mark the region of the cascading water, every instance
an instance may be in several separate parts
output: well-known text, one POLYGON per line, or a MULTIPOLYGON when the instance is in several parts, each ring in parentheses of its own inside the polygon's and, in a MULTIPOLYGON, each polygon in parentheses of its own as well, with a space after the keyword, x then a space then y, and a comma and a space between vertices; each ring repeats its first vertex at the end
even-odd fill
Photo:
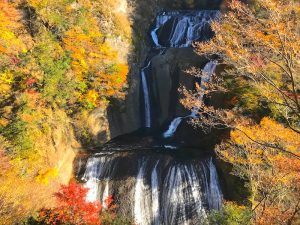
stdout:
MULTIPOLYGON (((217 65, 215 61, 211 61, 207 63, 202 71, 201 81, 201 85, 200 85, 203 91, 199 97, 199 100, 202 101, 204 96, 204 91, 206 88, 206 86, 210 80, 215 71, 217 65)), ((162 135, 166 138, 172 137, 175 133, 178 127, 181 123, 183 119, 196 117, 197 112, 198 110, 197 108, 193 108, 191 114, 185 117, 178 117, 173 120, 166 131, 162 135)))
POLYGON ((91 201, 101 200, 106 194, 107 189, 103 187, 108 179, 110 180, 113 193, 119 193, 123 187, 117 185, 118 177, 121 173, 124 178, 123 182, 126 182, 126 178, 131 174, 135 175, 135 183, 124 194, 128 195, 133 204, 132 212, 135 223, 140 225, 177 224, 200 224, 206 217, 206 209, 220 209, 222 198, 215 166, 210 158, 199 160, 182 160, 162 154, 161 155, 144 157, 139 158, 137 164, 129 170, 125 168, 126 164, 121 164, 126 160, 130 160, 130 156, 123 156, 119 154, 104 156, 94 156, 88 159, 86 166, 86 171, 82 178, 89 183, 89 181, 98 182, 96 193, 98 194, 94 196, 95 190, 93 187, 89 192, 92 197, 91 201))
POLYGON ((146 75, 146 70, 150 65, 151 61, 149 61, 147 66, 141 69, 141 76, 143 91, 144 98, 145 112, 145 127, 150 128, 151 126, 151 118, 150 99, 148 85, 146 75))
POLYGON ((151 174, 151 182, 152 200, 152 213, 153 219, 152 221, 153 225, 159 225, 160 223, 160 213, 159 206, 160 208, 159 197, 159 180, 157 167, 159 162, 159 160, 154 167, 154 168, 151 174))
MULTIPOLYGON (((216 168, 210 155, 194 158, 190 157, 184 158, 176 156, 180 152, 187 154, 186 149, 181 149, 171 144, 158 149, 154 145, 149 148, 135 147, 131 149, 129 144, 121 145, 117 140, 102 147, 101 152, 88 157, 86 161, 79 160, 80 171, 84 171, 80 176, 78 172, 79 179, 85 182, 85 186, 89 188, 87 199, 92 202, 97 200, 102 202, 111 193, 117 201, 119 213, 131 217, 136 225, 189 225, 200 224, 205 220, 210 209, 220 209, 222 202, 222 195, 219 184, 216 168)), ((178 48, 189 47, 194 40, 206 40, 212 36, 209 24, 212 19, 216 19, 219 15, 219 11, 174 11, 172 12, 163 12, 158 15, 151 33, 154 46, 149 54, 141 71, 141 81, 143 94, 144 112, 144 127, 152 128, 153 121, 151 110, 155 101, 151 100, 151 88, 148 83, 151 77, 151 61, 155 54, 163 54, 169 47, 178 48)), ((214 72, 216 65, 214 61, 206 64, 200 86, 205 89, 205 83, 209 82, 211 76, 214 72)), ((171 124, 168 130, 164 134, 165 138, 173 136, 184 117, 177 117, 171 124)), ((196 116, 196 107, 188 117, 196 116)), ((147 143, 150 139, 145 139, 147 143)))
POLYGON ((177 11, 161 12, 156 18, 155 26, 151 32, 151 36, 154 44, 156 48, 167 47, 173 47, 177 48, 184 47, 190 47, 194 41, 204 41, 210 39, 212 36, 212 32, 210 28, 210 24, 211 20, 215 20, 219 18, 221 12, 212 10, 205 10, 201 11, 177 11))
MULTIPOLYGON (((156 18, 155 26, 153 28, 151 32, 151 36, 154 46, 146 60, 146 66, 141 69, 141 78, 143 91, 144 101, 144 126, 150 129, 152 124, 151 113, 151 103, 149 93, 150 88, 147 81, 147 69, 150 67, 153 56, 149 57, 156 49, 160 49, 159 54, 162 54, 164 50, 171 47, 176 48, 181 48, 190 47, 194 41, 203 41, 207 40, 212 37, 212 32, 210 28, 210 22, 217 19, 220 15, 220 11, 189 11, 183 12, 177 11, 165 12, 161 12, 156 18), (164 30, 171 30, 165 33, 164 30)), ((171 130, 165 134, 167 135, 172 135, 171 130)), ((175 129, 175 132, 177 127, 170 126, 170 129, 175 129)), ((177 124, 172 124, 178 126, 180 122, 177 124)))
POLYGON ((151 224, 151 215, 150 211, 152 207, 149 204, 151 200, 150 201, 149 187, 145 182, 146 175, 147 171, 147 166, 146 168, 147 162, 143 158, 139 167, 138 174, 136 180, 135 190, 134 197, 134 214, 135 222, 138 224, 151 224))
POLYGON ((175 133, 178 127, 181 123, 184 118, 185 117, 178 117, 174 119, 169 126, 168 130, 166 130, 163 134, 164 137, 167 138, 172 137, 175 133))

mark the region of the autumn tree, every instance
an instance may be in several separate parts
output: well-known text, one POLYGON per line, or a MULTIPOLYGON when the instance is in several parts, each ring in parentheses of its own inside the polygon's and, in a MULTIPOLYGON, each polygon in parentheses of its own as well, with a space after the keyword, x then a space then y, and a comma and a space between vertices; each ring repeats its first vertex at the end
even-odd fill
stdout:
MULTIPOLYGON (((190 108, 196 107, 200 109, 198 113, 198 119, 194 119, 194 123, 204 128, 209 129, 213 127, 218 128, 231 128, 236 129, 239 122, 240 114, 246 115, 247 105, 243 104, 243 100, 250 101, 254 97, 254 105, 264 111, 264 116, 270 116, 283 123, 298 134, 299 132, 300 111, 299 104, 299 93, 300 89, 299 82, 299 32, 297 31, 299 24, 299 3, 292 1, 282 1, 274 0, 262 1, 258 0, 254 8, 250 8, 239 1, 234 0, 228 2, 230 11, 222 17, 221 22, 215 22, 211 25, 215 33, 215 37, 210 41, 206 43, 199 43, 195 44, 196 51, 200 54, 205 54, 207 57, 227 66, 227 68, 221 76, 213 76, 211 84, 204 84, 207 86, 205 90, 199 87, 196 93, 185 89, 183 91, 187 98, 181 102, 187 107, 190 108), (214 92, 223 92, 228 99, 227 109, 223 109, 205 105, 198 96, 206 93, 208 97, 213 95, 214 92), (245 90, 240 93, 235 92, 231 95, 236 85, 244 86, 245 90), (235 83, 231 83, 232 79, 235 83)), ((269 147, 288 153, 286 149, 281 148, 274 143, 270 143, 269 147)), ((201 77, 201 73, 196 73, 196 75, 201 77)))
POLYGON ((215 77, 215 82, 209 88, 210 92, 232 88, 227 86, 228 81, 231 77, 235 80, 245 80, 249 88, 258 92, 257 104, 270 110, 273 117, 283 122, 296 132, 300 132, 300 126, 299 121, 300 116, 299 93, 300 89, 299 64, 299 20, 300 14, 298 1, 287 1, 271 0, 263 1, 259 0, 255 1, 255 7, 251 8, 236 0, 227 2, 230 11, 221 18, 221 22, 213 22, 212 27, 215 33, 215 37, 210 41, 206 43, 198 43, 194 46, 199 54, 204 54, 210 58, 218 57, 220 63, 227 65, 227 69, 222 77, 215 77))
POLYGON ((56 208, 52 209, 43 209, 39 214, 38 222, 39 221, 44 224, 87 224, 91 225, 93 224, 97 225, 101 224, 100 215, 102 208, 100 202, 96 202, 92 203, 86 201, 86 197, 88 190, 83 187, 75 182, 71 182, 68 186, 62 186, 60 191, 55 194, 58 203, 56 208))
MULTIPOLYGON (((71 181, 69 185, 62 185, 59 191, 55 195, 57 202, 57 207, 50 209, 42 209, 39 213, 39 215, 36 221, 40 224, 45 224, 54 225, 63 224, 86 225, 93 225, 110 224, 114 224, 116 217, 115 211, 116 205, 114 204, 112 196, 108 196, 104 201, 105 207, 104 207, 97 201, 93 202, 89 202, 86 200, 87 194, 89 190, 81 185, 73 181, 71 181)), ((125 224, 130 224, 126 222, 125 224)))
MULTIPOLYGON (((225 140, 217 149, 218 156, 233 165, 233 173, 247 181, 247 187, 252 191, 251 199, 253 215, 253 224, 295 224, 299 222, 299 187, 300 151, 299 147, 300 133, 300 109, 299 104, 300 98, 299 53, 300 47, 299 28, 300 6, 298 1, 263 0, 256 0, 250 7, 236 0, 232 0, 225 2, 229 10, 217 21, 212 23, 212 28, 216 35, 208 42, 195 44, 196 52, 226 67, 222 74, 214 75, 211 82, 205 85, 205 90, 198 84, 196 92, 182 88, 186 98, 181 101, 189 109, 198 109, 198 117, 191 120, 195 126, 199 126, 208 131, 213 128, 231 130, 230 140, 225 140), (222 105, 217 106, 211 101, 217 93, 225 99, 222 105), (205 95, 207 101, 203 102, 199 96, 205 95)), ((202 76, 204 72, 193 68, 190 73, 198 77, 202 76)))
POLYGON ((225 142, 217 147, 217 152, 221 159, 233 165, 233 173, 249 182, 248 187, 251 192, 251 198, 249 199, 252 204, 252 210, 255 214, 254 220, 255 224, 290 224, 299 218, 300 208, 300 172, 300 160, 292 155, 282 153, 270 148, 266 145, 260 143, 275 143, 283 148, 300 156, 299 145, 300 135, 292 130, 287 128, 275 121, 268 118, 263 118, 259 125, 252 124, 247 121, 238 125, 239 129, 231 131, 230 140, 225 142))

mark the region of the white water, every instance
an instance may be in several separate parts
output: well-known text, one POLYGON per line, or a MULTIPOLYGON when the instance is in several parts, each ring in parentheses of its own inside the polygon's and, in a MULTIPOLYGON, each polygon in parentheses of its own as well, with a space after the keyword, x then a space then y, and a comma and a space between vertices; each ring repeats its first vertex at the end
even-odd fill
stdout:
MULTIPOLYGON (((215 61, 209 61, 205 66, 202 71, 201 82, 200 86, 202 90, 202 91, 199 97, 199 100, 202 101, 203 99, 206 88, 206 87, 210 81, 212 76, 215 72, 217 64, 217 62, 215 61)), ((197 114, 198 110, 196 107, 191 110, 192 111, 189 117, 195 118, 197 114)))
POLYGON ((159 180, 158 173, 157 169, 159 161, 158 161, 154 167, 154 168, 151 174, 151 182, 152 200, 152 221, 153 225, 159 225, 160 223, 160 214, 159 207, 160 209, 159 198, 159 180))
POLYGON ((157 33, 167 22, 171 25, 171 32, 168 34, 163 34, 168 36, 168 43, 163 47, 178 47, 176 48, 185 47, 189 47, 196 40, 209 38, 207 32, 206 34, 209 23, 213 20, 217 19, 221 14, 217 11, 193 11, 184 13, 173 11, 169 12, 163 12, 157 16, 155 26, 151 32, 151 36, 154 44, 157 49, 163 46, 159 42, 160 38, 157 33))
POLYGON ((104 205, 105 200, 109 195, 109 179, 105 177, 110 174, 112 174, 113 168, 112 160, 110 158, 106 157, 92 157, 90 158, 89 158, 86 165, 86 169, 82 179, 86 182, 84 186, 89 189, 88 193, 87 194, 87 201, 92 202, 99 201, 103 200, 102 201, 104 207, 106 207, 105 203, 104 205), (101 187, 104 182, 105 186, 103 192, 101 193, 102 189, 101 187), (102 199, 101 198, 102 195, 102 199))
POLYGON ((146 76, 145 71, 150 66, 151 62, 150 60, 148 64, 146 67, 142 68, 141 72, 141 76, 142 82, 143 92, 145 108, 145 127, 150 128, 151 126, 151 116, 150 101, 149 90, 146 76))
POLYGON ((219 185, 217 172, 215 167, 212 161, 212 159, 210 159, 208 163, 209 164, 210 180, 210 186, 209 184, 210 189, 209 196, 210 196, 208 200, 209 200, 209 207, 212 209, 220 210, 221 208, 222 198, 222 194, 220 190, 220 186, 219 185))
POLYGON ((203 171, 202 175, 201 173, 202 179, 209 181, 205 183, 204 188, 206 195, 206 200, 210 209, 220 210, 222 205, 222 194, 220 189, 220 185, 219 185, 217 172, 215 167, 212 161, 212 159, 209 159, 206 163, 201 165, 203 170, 203 171))
POLYGON ((83 177, 83 179, 85 179, 87 181, 84 186, 89 190, 87 194, 87 201, 92 202, 94 202, 98 200, 98 184, 97 175, 99 170, 100 164, 101 166, 100 158, 89 158, 87 163, 85 173, 83 177))
POLYGON ((151 215, 150 211, 152 207, 149 203, 150 201, 149 187, 146 185, 144 180, 146 176, 146 168, 147 162, 143 160, 142 159, 142 164, 139 169, 138 174, 136 178, 136 182, 134 198, 134 215, 135 223, 139 225, 144 225, 151 224, 151 215))
POLYGON ((200 224, 206 217, 206 211, 203 205, 202 200, 203 195, 210 195, 210 193, 205 193, 202 187, 209 181, 201 179, 200 173, 203 171, 196 166, 198 165, 188 164, 176 164, 169 168, 164 185, 162 192, 162 202, 165 203, 161 213, 162 217, 161 220, 163 224, 189 224, 196 221, 200 224))
POLYGON ((87 194, 86 200, 89 202, 93 202, 97 201, 98 195, 98 183, 96 179, 90 179, 85 183, 84 187, 88 189, 89 190, 87 194))
POLYGON ((163 145, 164 148, 170 149, 174 150, 178 148, 177 146, 171 145, 163 145))
POLYGON ((155 28, 151 31, 151 36, 152 40, 157 48, 163 47, 159 44, 159 39, 157 35, 157 32, 160 28, 161 27, 172 17, 170 16, 160 16, 162 17, 157 17, 156 22, 155 28))
POLYGON ((108 198, 110 194, 109 193, 109 180, 106 180, 105 182, 105 186, 102 196, 103 196, 102 199, 102 204, 104 208, 107 208, 108 206, 106 203, 106 199, 108 198))
MULTIPOLYGON (((132 170, 129 175, 135 177, 135 184, 130 192, 120 192, 120 189, 113 189, 119 186, 114 183, 119 180, 121 173, 124 177, 128 177, 127 172, 123 167, 119 167, 118 159, 110 154, 108 156, 94 157, 89 158, 86 167, 86 171, 82 179, 86 181, 85 186, 91 188, 88 194, 88 201, 104 200, 110 193, 116 193, 123 194, 129 197, 129 202, 133 203, 132 213, 136 224, 143 225, 176 224, 180 225, 191 224, 200 224, 206 217, 207 209, 220 209, 222 201, 222 196, 218 181, 218 176, 214 165, 211 159, 199 161, 195 161, 177 162, 176 160, 168 158, 160 158, 160 160, 156 160, 144 157, 138 160, 135 176, 132 170)), ((127 204, 119 207, 128 208, 127 204)), ((126 178, 121 182, 127 183, 126 178)))
POLYGON ((183 117, 178 117, 174 119, 169 126, 168 130, 163 133, 163 136, 166 138, 172 137, 175 133, 178 127, 181 123, 181 121, 185 118, 183 117))
MULTIPOLYGON (((203 100, 204 92, 205 88, 206 90, 206 86, 211 79, 211 78, 215 71, 217 63, 214 61, 209 61, 205 66, 202 71, 201 81, 201 85, 200 85, 203 91, 202 92, 199 97, 199 100, 201 101, 203 100)), ((163 133, 163 137, 165 138, 169 138, 173 136, 177 130, 178 127, 181 123, 183 119, 191 117, 191 118, 195 118, 197 114, 198 110, 197 108, 193 108, 190 115, 189 115, 185 117, 177 117, 172 121, 167 130, 163 133)))

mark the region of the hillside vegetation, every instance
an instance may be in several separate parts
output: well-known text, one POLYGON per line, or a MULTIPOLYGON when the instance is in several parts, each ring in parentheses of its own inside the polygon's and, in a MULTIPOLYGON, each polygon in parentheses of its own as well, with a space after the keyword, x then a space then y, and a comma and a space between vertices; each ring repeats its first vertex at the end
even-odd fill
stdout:
POLYGON ((40 0, 11 1, 1 0, 0 5, 0 155, 0 224, 11 224, 22 221, 34 212, 42 207, 52 206, 55 202, 52 194, 57 191, 60 183, 68 182, 72 173, 72 164, 74 157, 73 147, 80 147, 74 138, 73 129, 75 129, 77 140, 89 139, 89 133, 79 124, 83 124, 89 112, 96 107, 106 107, 111 98, 124 98, 126 87, 128 68, 126 62, 118 53, 118 49, 110 45, 116 37, 124 42, 130 42, 131 36, 130 22, 127 14, 123 10, 121 2, 117 1, 90 1, 56 0, 52 1, 40 0))

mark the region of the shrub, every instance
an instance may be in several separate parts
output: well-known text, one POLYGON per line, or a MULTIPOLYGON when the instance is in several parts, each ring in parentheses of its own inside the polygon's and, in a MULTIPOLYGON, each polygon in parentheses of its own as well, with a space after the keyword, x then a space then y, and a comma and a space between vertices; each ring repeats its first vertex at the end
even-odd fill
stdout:
POLYGON ((208 224, 213 225, 246 225, 250 224, 250 223, 252 216, 251 210, 247 207, 238 205, 232 202, 226 202, 222 210, 220 211, 212 211, 208 217, 208 224))

